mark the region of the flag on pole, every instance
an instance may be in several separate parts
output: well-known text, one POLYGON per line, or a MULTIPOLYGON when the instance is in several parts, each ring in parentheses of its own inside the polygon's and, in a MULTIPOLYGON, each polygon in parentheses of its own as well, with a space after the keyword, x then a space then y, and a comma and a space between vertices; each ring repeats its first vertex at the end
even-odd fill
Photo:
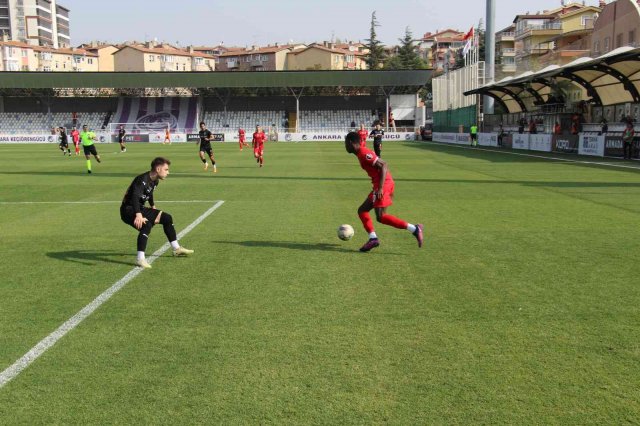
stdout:
POLYGON ((470 38, 465 45, 463 49, 463 56, 466 56, 469 52, 472 46, 472 41, 470 38))
POLYGON ((473 39, 474 35, 474 27, 470 27, 472 28, 466 34, 463 39, 463 41, 470 40, 468 39, 473 39))

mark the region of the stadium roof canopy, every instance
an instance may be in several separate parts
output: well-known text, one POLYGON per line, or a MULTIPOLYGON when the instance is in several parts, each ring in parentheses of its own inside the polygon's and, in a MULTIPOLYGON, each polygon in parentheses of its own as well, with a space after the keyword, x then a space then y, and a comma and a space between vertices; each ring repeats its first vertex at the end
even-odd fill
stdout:
POLYGON ((342 87, 377 87, 424 86, 431 77, 431 70, 400 70, 396 71, 285 71, 263 72, 84 72, 80 73, 66 72, 0 72, 0 89, 50 89, 73 88, 107 88, 132 89, 178 87, 195 88, 261 88, 342 87))
POLYGON ((580 58, 564 66, 552 65, 535 73, 527 72, 515 77, 508 77, 497 82, 492 82, 484 86, 464 93, 466 96, 477 94, 491 96, 510 113, 517 113, 527 111, 525 99, 533 97, 539 105, 548 100, 554 86, 561 81, 570 81, 583 87, 596 105, 610 105, 631 102, 640 103, 640 48, 626 47, 621 47, 597 58, 580 58))

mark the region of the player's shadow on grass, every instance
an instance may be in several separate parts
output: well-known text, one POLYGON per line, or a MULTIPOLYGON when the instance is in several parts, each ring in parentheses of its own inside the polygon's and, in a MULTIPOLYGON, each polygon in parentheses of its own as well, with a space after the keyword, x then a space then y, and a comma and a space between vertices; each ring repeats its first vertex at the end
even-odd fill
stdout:
MULTIPOLYGON (((214 244, 230 244, 237 245, 249 248, 274 248, 304 251, 316 251, 335 252, 356 254, 355 253, 361 254, 360 253, 357 246, 352 249, 347 249, 338 244, 318 243, 306 243, 286 241, 213 241, 214 244)), ((397 253, 391 253, 385 252, 384 255, 400 255, 397 253)))
POLYGON ((53 252, 47 253, 48 257, 67 262, 75 263, 87 266, 94 266, 99 263, 110 263, 131 266, 135 266, 135 262, 123 260, 127 258, 131 259, 131 253, 122 253, 111 251, 71 250, 73 251, 53 252))

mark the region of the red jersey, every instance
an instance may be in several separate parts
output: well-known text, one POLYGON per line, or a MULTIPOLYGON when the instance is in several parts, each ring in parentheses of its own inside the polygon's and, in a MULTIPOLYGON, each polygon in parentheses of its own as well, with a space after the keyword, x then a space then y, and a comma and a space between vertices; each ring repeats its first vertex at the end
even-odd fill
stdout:
POLYGON ((366 143, 366 141, 369 135, 369 133, 366 129, 362 129, 357 132, 360 138, 360 143, 361 145, 365 145, 366 143))
MULTIPOLYGON (((375 166, 379 159, 375 152, 365 147, 361 147, 357 154, 356 154, 361 166, 367 173, 371 179, 374 189, 379 189, 380 177, 382 170, 375 166)), ((384 184, 394 183, 390 171, 387 171, 384 184)))
POLYGON ((262 148, 266 139, 266 136, 264 132, 254 132, 253 135, 253 147, 256 148, 262 148))
POLYGON ((240 138, 244 138, 245 136, 245 130, 241 129, 239 131, 239 136, 240 138))
POLYGON ((79 132, 76 130, 75 130, 71 132, 71 134, 73 142, 77 144, 79 141, 79 132))

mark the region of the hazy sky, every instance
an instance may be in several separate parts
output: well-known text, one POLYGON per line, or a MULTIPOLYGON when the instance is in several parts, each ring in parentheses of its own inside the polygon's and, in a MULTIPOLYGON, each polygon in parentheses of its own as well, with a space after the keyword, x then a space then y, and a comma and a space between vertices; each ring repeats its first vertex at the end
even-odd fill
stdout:
MULTIPOLYGON (((466 31, 485 15, 485 2, 481 0, 296 0, 150 0, 111 0, 107 1, 73 0, 58 0, 61 4, 71 9, 71 37, 74 45, 93 40, 117 42, 134 39, 142 41, 155 39, 179 44, 214 45, 220 43, 242 46, 286 41, 307 42, 330 40, 332 36, 344 40, 363 40, 369 37, 371 11, 376 11, 379 24, 378 38, 387 45, 396 44, 408 25, 415 37, 437 29, 452 28, 466 31)), ((561 0, 497 0, 496 28, 501 29, 509 25, 516 14, 558 7, 561 0)), ((597 0, 589 0, 587 4, 597 4, 597 0)))

